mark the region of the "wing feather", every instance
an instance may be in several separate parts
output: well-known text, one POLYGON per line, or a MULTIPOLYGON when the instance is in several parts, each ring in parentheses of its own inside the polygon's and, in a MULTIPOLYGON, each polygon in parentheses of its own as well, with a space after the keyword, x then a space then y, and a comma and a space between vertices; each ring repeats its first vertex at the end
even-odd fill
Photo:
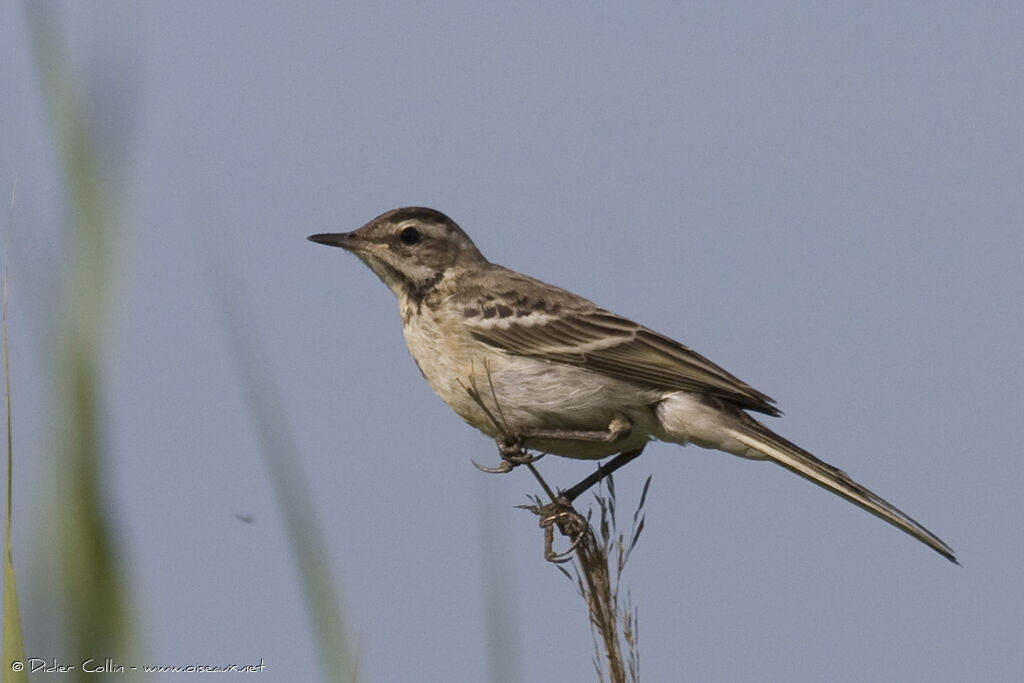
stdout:
POLYGON ((475 339, 505 352, 583 367, 624 380, 670 390, 683 390, 712 395, 731 401, 739 407, 772 415, 780 415, 771 398, 756 390, 686 346, 603 309, 588 307, 563 308, 556 313, 478 321, 470 325, 475 339))

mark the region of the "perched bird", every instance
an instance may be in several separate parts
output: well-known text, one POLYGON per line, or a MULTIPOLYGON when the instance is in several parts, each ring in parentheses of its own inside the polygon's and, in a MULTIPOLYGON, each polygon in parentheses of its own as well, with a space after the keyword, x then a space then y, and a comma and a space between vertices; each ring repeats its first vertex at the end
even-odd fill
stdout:
POLYGON ((834 467, 779 436, 747 413, 780 414, 773 400, 680 343, 608 311, 575 294, 489 262, 460 227, 446 215, 425 207, 406 207, 384 213, 354 232, 310 235, 312 242, 345 248, 363 260, 397 296, 407 348, 430 386, 466 422, 499 442, 500 451, 509 456, 522 446, 571 458, 600 459, 617 453, 622 461, 636 457, 650 439, 702 446, 757 460, 771 460, 867 510, 956 562, 953 549, 917 522, 834 467))

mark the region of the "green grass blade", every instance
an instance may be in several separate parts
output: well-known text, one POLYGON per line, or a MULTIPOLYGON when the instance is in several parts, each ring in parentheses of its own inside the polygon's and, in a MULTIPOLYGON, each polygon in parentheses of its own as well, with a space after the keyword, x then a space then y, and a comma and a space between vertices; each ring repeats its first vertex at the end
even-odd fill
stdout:
POLYGON ((50 495, 56 522, 56 538, 47 540, 60 548, 65 638, 63 657, 76 662, 91 658, 131 659, 132 635, 130 601, 101 483, 105 448, 103 436, 101 359, 104 350, 113 255, 116 251, 115 226, 109 193, 95 149, 78 83, 74 80, 57 24, 44 3, 26 3, 26 15, 51 126, 51 135, 63 170, 73 226, 68 237, 69 258, 56 352, 58 393, 55 422, 59 427, 53 489, 50 495))
MULTIPOLYGON (((0 658, 1 673, 0 680, 4 683, 21 683, 28 680, 24 666, 25 658, 14 572, 11 556, 11 530, 13 454, 11 403, 7 321, 8 277, 8 259, 10 252, 10 225, 7 232, 3 266, 2 301, 0 305, 0 324, 2 337, 7 431, 7 475, 4 556, 2 640, 0 658)), ((12 214, 16 190, 12 190, 11 210, 12 214)))

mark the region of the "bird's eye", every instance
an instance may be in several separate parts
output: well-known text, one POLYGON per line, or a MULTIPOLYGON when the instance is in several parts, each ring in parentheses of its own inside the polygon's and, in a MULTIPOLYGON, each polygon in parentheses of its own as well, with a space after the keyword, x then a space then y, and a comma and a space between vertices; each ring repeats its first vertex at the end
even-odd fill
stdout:
POLYGON ((421 239, 421 234, 415 227, 407 227, 400 232, 399 237, 402 242, 407 245, 413 245, 418 243, 421 239))

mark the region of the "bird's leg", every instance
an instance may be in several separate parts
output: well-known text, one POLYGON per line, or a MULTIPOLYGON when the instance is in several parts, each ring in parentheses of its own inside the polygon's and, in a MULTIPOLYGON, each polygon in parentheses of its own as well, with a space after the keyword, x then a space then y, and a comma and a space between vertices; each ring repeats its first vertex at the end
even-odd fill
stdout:
POLYGON ((473 461, 474 466, 487 473, 507 473, 519 465, 531 463, 541 458, 545 454, 535 455, 528 453, 525 443, 527 439, 548 439, 614 443, 628 436, 631 431, 632 425, 628 418, 620 415, 614 416, 605 430, 570 430, 535 428, 529 428, 514 432, 508 425, 501 411, 489 371, 485 364, 491 395, 498 412, 498 416, 487 406, 475 384, 475 379, 471 376, 469 386, 460 383, 469 396, 479 407, 500 435, 496 440, 502 461, 497 467, 485 467, 473 461))
MULTIPOLYGON (((550 503, 532 508, 539 517, 539 523, 545 533, 545 557, 548 561, 558 563, 566 562, 583 540, 589 529, 589 521, 577 512, 572 504, 577 497, 597 483, 640 455, 643 451, 643 447, 621 453, 607 463, 598 466, 596 471, 572 487, 553 495, 550 503), (553 549, 553 530, 556 525, 560 532, 571 540, 568 548, 557 554, 553 549)), ((530 468, 541 482, 550 496, 550 491, 531 464, 530 468)))
POLYGON ((607 429, 601 430, 572 430, 533 428, 529 428, 518 431, 516 435, 521 442, 529 439, 536 439, 578 441, 601 443, 614 443, 625 438, 632 432, 632 422, 624 416, 615 415, 610 422, 607 429))
POLYGON ((531 462, 526 465, 550 499, 550 503, 542 505, 539 497, 535 498, 535 505, 518 506, 537 514, 540 527, 544 530, 545 541, 544 546, 545 559, 551 562, 560 563, 568 561, 570 555, 580 545, 589 529, 589 520, 577 512, 568 501, 554 493, 531 462), (555 525, 561 533, 571 539, 570 546, 564 551, 557 553, 553 550, 555 525))
MULTIPOLYGON (((623 416, 614 416, 605 430, 572 430, 537 428, 526 428, 512 433, 502 430, 502 435, 496 440, 502 463, 494 468, 484 467, 474 462, 478 469, 491 473, 507 473, 520 464, 533 463, 545 454, 535 455, 528 453, 525 442, 529 439, 537 439, 594 442, 599 443, 614 443, 628 436, 632 428, 631 422, 623 416)), ((469 393, 484 408, 478 394, 469 393)), ((484 409, 497 427, 497 422, 489 410, 484 409)))
MULTIPOLYGON (((545 557, 548 561, 558 563, 566 562, 581 544, 590 530, 589 521, 575 510, 572 503, 582 493, 640 455, 644 451, 643 447, 621 453, 604 465, 599 465, 596 471, 569 489, 553 494, 531 463, 527 465, 551 498, 550 503, 532 508, 539 517, 539 523, 545 534, 545 557), (560 553, 553 550, 554 530, 556 526, 563 535, 570 539, 570 546, 560 553)), ((605 442, 615 442, 629 435, 631 427, 629 421, 622 417, 615 417, 606 431, 533 430, 526 433, 528 437, 570 439, 605 442)))
POLYGON ((550 504, 531 508, 539 515, 539 522, 545 533, 545 558, 553 562, 565 562, 583 540, 589 529, 589 522, 573 508, 572 501, 590 487, 640 454, 642 448, 620 454, 604 467, 599 466, 597 471, 566 491, 554 495, 532 463, 544 456, 530 454, 526 448, 526 439, 580 441, 598 443, 615 443, 629 436, 633 425, 625 416, 615 415, 605 430, 574 430, 530 428, 513 432, 507 425, 491 383, 491 394, 500 413, 496 416, 485 403, 475 385, 463 386, 468 394, 481 409, 500 435, 496 440, 501 461, 497 467, 486 467, 472 461, 477 468, 488 473, 506 473, 525 463, 551 498, 550 504), (556 553, 553 549, 553 531, 555 526, 572 541, 564 552, 556 553))
POLYGON ((605 464, 599 464, 597 470, 570 488, 559 492, 557 500, 571 504, 577 497, 594 485, 640 455, 643 450, 642 446, 641 448, 621 453, 605 464))

